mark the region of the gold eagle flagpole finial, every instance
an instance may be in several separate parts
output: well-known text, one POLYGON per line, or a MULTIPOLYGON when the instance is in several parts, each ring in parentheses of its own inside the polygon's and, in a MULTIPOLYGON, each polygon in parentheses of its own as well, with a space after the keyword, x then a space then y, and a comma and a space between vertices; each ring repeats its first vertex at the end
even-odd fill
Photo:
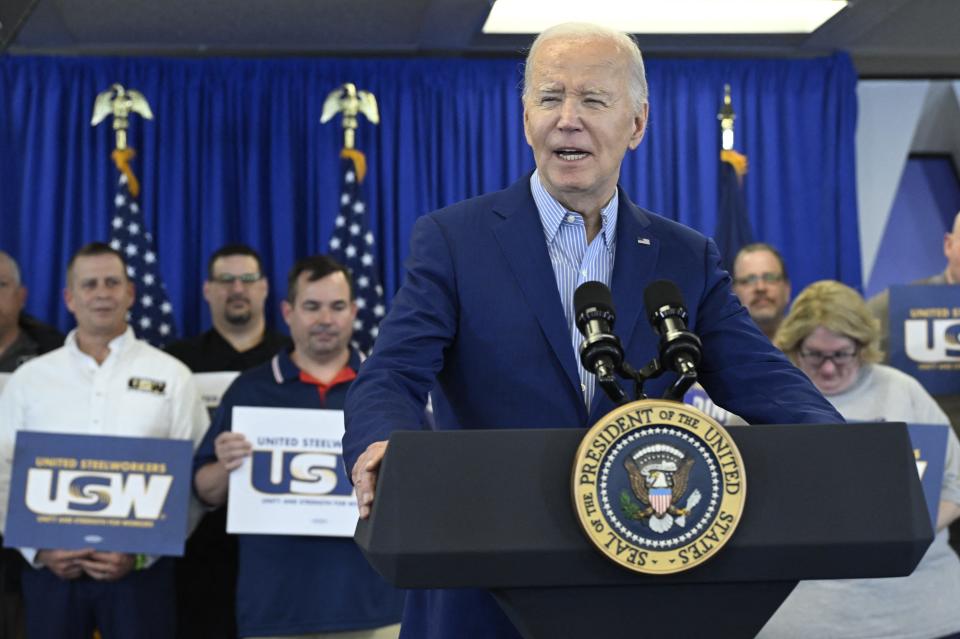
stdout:
POLYGON ((113 128, 116 133, 116 149, 123 150, 127 148, 127 138, 126 133, 129 126, 129 116, 131 112, 136 113, 147 119, 153 119, 153 115, 148 102, 140 92, 131 89, 127 89, 118 83, 114 83, 110 89, 97 95, 94 105, 91 126, 97 126, 109 115, 113 114, 113 128))
POLYGON ((130 193, 135 197, 139 195, 139 183, 129 164, 135 155, 134 149, 127 147, 127 130, 129 126, 129 117, 131 113, 136 113, 147 119, 153 119, 153 114, 145 97, 138 91, 126 88, 115 82, 108 90, 98 94, 94 102, 91 126, 97 126, 110 115, 113 114, 113 126, 116 136, 116 146, 111 156, 120 172, 126 176, 130 193))
POLYGON ((320 123, 324 124, 331 120, 338 112, 343 113, 342 122, 344 133, 344 146, 340 153, 341 157, 352 160, 355 166, 358 181, 362 182, 366 172, 366 162, 364 154, 355 148, 355 132, 358 126, 358 114, 363 114, 369 121, 375 125, 379 123, 379 113, 375 96, 368 91, 358 90, 354 84, 348 82, 330 92, 324 102, 320 123))
POLYGON ((353 149, 355 145, 355 132, 358 126, 358 114, 363 114, 369 121, 375 125, 379 123, 379 113, 376 99, 373 93, 362 90, 358 90, 354 84, 348 82, 330 92, 325 100, 320 122, 325 125, 335 114, 342 112, 342 124, 344 131, 344 149, 353 149))

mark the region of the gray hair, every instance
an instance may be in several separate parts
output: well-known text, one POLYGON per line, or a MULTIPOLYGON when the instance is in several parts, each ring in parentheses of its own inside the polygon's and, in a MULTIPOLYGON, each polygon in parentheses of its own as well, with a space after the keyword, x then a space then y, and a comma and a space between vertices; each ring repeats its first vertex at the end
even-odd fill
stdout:
POLYGON ((629 69, 629 91, 635 110, 638 114, 648 102, 648 90, 643 59, 638 45, 632 36, 622 32, 595 24, 580 22, 567 22, 550 27, 539 34, 532 44, 527 56, 524 67, 523 101, 528 98, 531 83, 532 67, 531 63, 538 49, 543 42, 559 38, 571 39, 604 38, 613 42, 627 57, 629 69))
POLYGON ((15 286, 19 286, 21 283, 21 276, 19 267, 17 262, 11 255, 4 251, 0 250, 0 261, 6 261, 10 264, 13 275, 13 282, 15 286))

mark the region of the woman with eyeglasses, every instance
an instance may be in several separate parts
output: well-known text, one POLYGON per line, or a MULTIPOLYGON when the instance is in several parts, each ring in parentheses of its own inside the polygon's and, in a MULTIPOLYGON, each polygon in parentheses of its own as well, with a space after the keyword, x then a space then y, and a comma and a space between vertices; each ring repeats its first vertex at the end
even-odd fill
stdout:
MULTIPOLYGON (((960 637, 960 560, 948 544, 947 526, 960 515, 960 445, 952 428, 948 428, 948 441, 935 540, 912 575, 900 578, 814 581, 802 581, 758 636, 766 638, 798 637, 839 638, 917 638, 960 637)), ((809 286, 799 295, 775 336, 774 343, 786 353, 848 421, 872 422, 887 421, 950 425, 947 417, 932 398, 913 377, 880 363, 879 329, 860 294, 837 281, 820 281, 809 286)))

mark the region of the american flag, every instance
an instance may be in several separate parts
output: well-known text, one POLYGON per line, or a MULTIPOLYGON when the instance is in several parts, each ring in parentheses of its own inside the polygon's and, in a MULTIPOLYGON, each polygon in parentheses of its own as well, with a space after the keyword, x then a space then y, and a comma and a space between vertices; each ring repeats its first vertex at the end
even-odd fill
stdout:
POLYGON ((128 315, 128 320, 138 337, 157 347, 162 347, 174 337, 176 332, 172 310, 159 270, 152 234, 146 230, 143 217, 135 197, 131 195, 127 176, 120 173, 115 199, 115 213, 111 223, 111 237, 110 246, 121 253, 126 260, 128 276, 135 286, 136 297, 128 315))
POLYGON ((340 210, 335 222, 335 227, 329 242, 329 251, 331 256, 349 269, 352 273, 358 309, 353 331, 352 346, 361 353, 369 353, 378 332, 379 323, 385 315, 385 302, 375 255, 375 239, 367 224, 366 207, 361 193, 362 171, 357 168, 366 164, 360 152, 350 149, 341 154, 341 176, 340 210))

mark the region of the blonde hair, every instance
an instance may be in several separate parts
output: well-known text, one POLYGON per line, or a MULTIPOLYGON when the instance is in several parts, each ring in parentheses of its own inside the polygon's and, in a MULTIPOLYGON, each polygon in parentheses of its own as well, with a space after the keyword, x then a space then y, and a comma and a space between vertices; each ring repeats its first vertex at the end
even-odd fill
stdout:
POLYGON ((795 300, 788 315, 781 324, 774 338, 774 344, 796 363, 799 351, 804 340, 819 327, 850 338, 859 345, 859 359, 862 363, 877 362, 883 358, 879 346, 879 324, 868 309, 862 296, 853 289, 837 281, 831 280, 822 280, 809 285, 795 300))
POLYGON ((638 45, 631 35, 596 24, 581 22, 568 22, 555 25, 541 32, 533 42, 526 58, 524 69, 523 99, 525 102, 529 95, 532 72, 532 62, 536 52, 542 43, 554 39, 573 39, 602 38, 609 39, 627 56, 629 68, 629 77, 628 88, 633 104, 635 112, 640 113, 648 102, 648 88, 642 55, 638 45))

